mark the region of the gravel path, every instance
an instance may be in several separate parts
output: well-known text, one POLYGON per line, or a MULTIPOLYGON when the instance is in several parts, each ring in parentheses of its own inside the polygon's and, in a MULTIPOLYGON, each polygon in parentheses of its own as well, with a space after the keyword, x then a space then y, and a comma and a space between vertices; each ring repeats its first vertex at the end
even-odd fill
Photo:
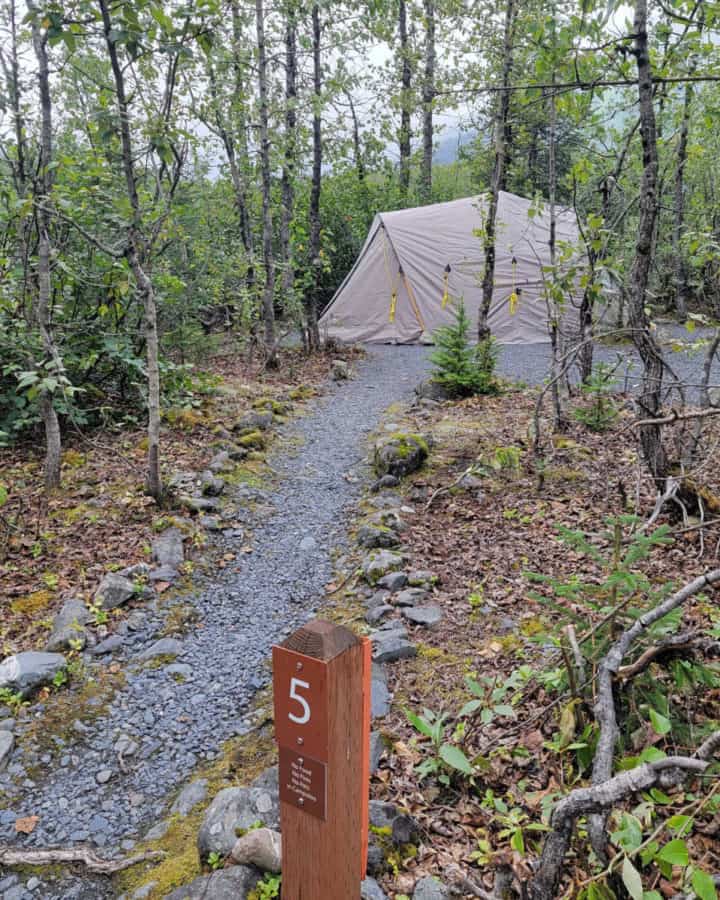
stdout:
MULTIPOLYGON (((701 381, 703 372, 704 350, 695 350, 690 347, 690 342, 713 333, 708 329, 698 329, 691 334, 682 326, 665 324, 659 327, 659 338, 667 361, 681 381, 688 386, 687 397, 690 402, 697 398, 697 388, 701 381)), ((507 378, 533 385, 542 384, 548 376, 550 361, 549 343, 525 345, 505 345, 501 350, 498 365, 498 372, 507 378)), ((625 392, 635 392, 642 376, 642 364, 633 346, 629 344, 596 347, 594 356, 595 362, 606 362, 616 367, 617 389, 625 392)), ((716 359, 712 371, 711 384, 720 388, 720 366, 716 359)))
MULTIPOLYGON (((156 639, 163 622, 151 612, 136 632, 127 632, 123 663, 127 666, 127 684, 101 717, 88 726, 76 722, 72 743, 58 742, 56 751, 34 759, 16 752, 8 769, 0 778, 0 839, 27 847, 88 841, 100 848, 129 850, 132 842, 167 814, 167 799, 203 759, 213 759, 222 741, 247 729, 243 716, 255 692, 269 681, 269 647, 311 616, 332 574, 331 550, 343 542, 346 525, 344 510, 360 491, 360 483, 346 478, 364 458, 363 440, 390 403, 408 398, 427 369, 426 354, 414 348, 377 347, 357 367, 357 378, 334 386, 313 405, 311 413, 285 430, 301 439, 299 454, 273 462, 281 477, 278 489, 266 497, 275 510, 257 526, 253 540, 254 553, 243 558, 242 573, 222 574, 193 598, 203 625, 185 638, 175 663, 186 667, 187 680, 178 684, 167 667, 133 670, 132 659, 156 639), (37 827, 30 836, 18 838, 13 828, 16 817, 39 815, 37 827), (26 766, 39 763, 42 775, 29 779, 26 766), (124 773, 118 761, 118 751, 124 753, 124 773)), ((60 898, 109 896, 98 880, 65 879, 60 883, 6 882, 0 872, 0 896, 60 898)))

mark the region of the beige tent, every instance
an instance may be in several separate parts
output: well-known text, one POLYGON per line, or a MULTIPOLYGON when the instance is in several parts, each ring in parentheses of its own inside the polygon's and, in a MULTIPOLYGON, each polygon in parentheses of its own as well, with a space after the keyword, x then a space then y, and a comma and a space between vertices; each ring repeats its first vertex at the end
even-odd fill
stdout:
MULTIPOLYGON (((482 292, 483 255, 481 231, 488 197, 480 196, 376 215, 359 257, 319 321, 323 333, 346 342, 386 342, 409 343, 431 339, 433 330, 452 321, 452 299, 462 297, 475 329, 482 292)), ((532 201, 501 191, 498 204, 494 290, 489 317, 490 330, 500 343, 534 343, 548 341, 547 306, 543 293, 543 267, 549 264, 549 214, 547 206, 538 210, 532 201)), ((557 209, 556 241, 578 243, 578 226, 573 212, 557 209)))

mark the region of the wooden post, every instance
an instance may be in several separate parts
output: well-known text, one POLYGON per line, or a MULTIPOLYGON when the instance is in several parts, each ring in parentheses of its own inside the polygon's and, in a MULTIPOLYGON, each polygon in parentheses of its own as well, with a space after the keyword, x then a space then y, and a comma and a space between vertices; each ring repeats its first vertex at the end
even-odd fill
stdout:
POLYGON ((359 638, 346 628, 316 619, 302 627, 280 645, 273 647, 273 675, 275 728, 279 751, 280 808, 282 839, 282 900, 360 900, 360 881, 366 876, 369 778, 370 675, 369 640, 359 638))

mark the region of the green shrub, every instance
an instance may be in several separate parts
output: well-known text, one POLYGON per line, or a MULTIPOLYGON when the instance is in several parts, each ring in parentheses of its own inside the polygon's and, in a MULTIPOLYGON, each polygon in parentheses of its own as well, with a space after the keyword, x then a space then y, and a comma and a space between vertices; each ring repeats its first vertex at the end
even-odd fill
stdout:
POLYGON ((609 428, 618 416, 619 411, 611 399, 610 395, 615 384, 614 369, 606 363, 599 363, 582 387, 582 393, 592 401, 588 406, 576 409, 573 414, 575 419, 595 432, 601 432, 609 428))
POLYGON ((455 319, 454 324, 437 329, 433 337, 437 348, 430 357, 434 365, 433 380, 444 386, 452 397, 464 397, 480 394, 490 394, 498 391, 494 376, 497 359, 497 348, 493 337, 482 341, 473 347, 469 340, 470 323, 461 298, 454 311, 455 319))

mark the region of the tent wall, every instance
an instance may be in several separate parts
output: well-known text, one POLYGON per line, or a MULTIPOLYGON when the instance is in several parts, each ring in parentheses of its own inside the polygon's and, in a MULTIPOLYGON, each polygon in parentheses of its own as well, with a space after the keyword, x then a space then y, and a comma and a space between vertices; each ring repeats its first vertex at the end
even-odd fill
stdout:
POLYGON ((408 343, 418 341, 423 331, 406 290, 406 283, 399 273, 400 265, 394 250, 388 239, 380 219, 376 216, 376 222, 352 271, 338 291, 330 307, 320 320, 321 331, 345 342, 387 342, 408 343), (396 295, 393 310, 392 292, 396 295))
MULTIPOLYGON (((452 321, 452 305, 446 299, 462 297, 475 328, 482 299, 481 284, 484 262, 481 233, 486 202, 483 196, 378 215, 358 261, 320 321, 329 334, 346 341, 382 341, 413 342, 452 321), (393 289, 397 289, 395 320, 390 322, 390 299, 393 289), (397 279, 398 264, 402 267, 407 279, 397 279)), ((549 215, 547 210, 530 216, 531 201, 501 191, 497 216, 495 282, 489 322, 492 333, 502 343, 531 343, 548 341, 547 308, 543 292, 543 266, 549 265, 549 215), (511 310, 510 294, 516 293, 518 301, 511 310)), ((577 242, 578 232, 573 213, 557 210, 557 242, 577 242)))

